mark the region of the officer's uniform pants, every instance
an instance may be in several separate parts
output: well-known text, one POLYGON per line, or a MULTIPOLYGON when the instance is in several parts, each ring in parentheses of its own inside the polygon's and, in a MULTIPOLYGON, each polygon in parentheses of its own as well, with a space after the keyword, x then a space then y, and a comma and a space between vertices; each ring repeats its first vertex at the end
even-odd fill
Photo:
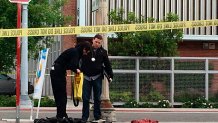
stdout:
POLYGON ((66 86, 66 70, 61 67, 62 66, 55 65, 53 69, 50 72, 51 82, 53 90, 54 97, 57 109, 57 113, 56 117, 63 118, 63 117, 67 117, 66 110, 67 99, 66 86))

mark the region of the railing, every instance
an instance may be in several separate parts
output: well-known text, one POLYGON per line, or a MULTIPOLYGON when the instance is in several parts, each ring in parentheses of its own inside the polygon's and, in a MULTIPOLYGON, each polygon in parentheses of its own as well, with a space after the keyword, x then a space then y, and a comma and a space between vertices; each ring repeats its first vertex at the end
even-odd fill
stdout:
POLYGON ((169 99, 172 105, 185 100, 199 96, 203 96, 207 99, 215 99, 218 94, 218 58, 200 57, 135 57, 109 56, 113 67, 114 74, 114 78, 113 83, 110 84, 110 94, 113 99, 110 100, 117 102, 128 101, 128 99, 134 99, 138 102, 142 102, 146 101, 153 102, 157 101, 157 99, 169 99))
MULTIPOLYGON (((112 64, 113 69, 114 73, 114 77, 113 81, 110 85, 110 98, 112 102, 125 102, 133 99, 138 102, 156 102, 160 99, 167 99, 171 102, 172 106, 185 100, 192 99, 199 96, 204 97, 207 99, 214 100, 218 102, 218 58, 212 57, 146 57, 114 56, 110 56, 109 58, 112 64)), ((50 80, 49 72, 49 68, 52 62, 48 62, 48 67, 46 71, 45 82, 43 88, 42 96, 52 96, 52 90, 50 80)), ((29 72, 35 73, 33 72, 29 70, 29 72)), ((33 79, 36 76, 32 76, 33 79)))

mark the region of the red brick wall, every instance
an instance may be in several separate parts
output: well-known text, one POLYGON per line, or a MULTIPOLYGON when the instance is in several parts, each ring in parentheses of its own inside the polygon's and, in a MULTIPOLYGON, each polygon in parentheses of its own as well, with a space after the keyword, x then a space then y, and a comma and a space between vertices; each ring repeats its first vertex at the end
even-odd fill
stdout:
MULTIPOLYGON (((66 24, 65 26, 74 26, 78 25, 76 23, 76 19, 75 19, 77 16, 77 0, 69 0, 64 6, 62 9, 63 10, 63 14, 66 16, 71 16, 72 20, 72 21, 66 24)), ((67 49, 75 46, 76 40, 76 35, 69 35, 65 36, 62 36, 62 49, 63 51, 67 49)), ((71 84, 72 80, 71 82, 71 77, 67 77, 67 93, 68 97, 71 96, 72 91, 71 84)), ((69 74, 71 74, 71 71, 66 72, 69 74)))
POLYGON ((218 55, 218 43, 212 42, 205 42, 206 43, 215 43, 216 47, 216 49, 203 49, 203 44, 204 42, 196 41, 184 41, 180 43, 179 44, 178 50, 179 52, 179 56, 184 57, 217 57, 218 55))
MULTIPOLYGON (((63 10, 63 14, 66 16, 70 16, 72 17, 72 21, 68 22, 65 26, 76 26, 76 19, 75 19, 77 16, 77 0, 69 0, 64 6, 62 9, 63 10)), ((76 40, 76 35, 69 35, 61 37, 63 38, 62 43, 62 48, 63 50, 67 49, 71 47, 74 47, 76 40)))

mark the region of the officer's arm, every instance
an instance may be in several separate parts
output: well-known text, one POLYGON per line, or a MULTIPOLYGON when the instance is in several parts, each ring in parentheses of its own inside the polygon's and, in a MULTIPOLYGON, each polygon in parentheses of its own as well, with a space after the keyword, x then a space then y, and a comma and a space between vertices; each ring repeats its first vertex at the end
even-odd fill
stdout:
POLYGON ((104 60, 103 58, 104 62, 103 60, 105 68, 105 72, 106 72, 109 78, 109 80, 111 80, 112 82, 113 77, 113 73, 112 69, 111 64, 108 57, 107 52, 104 52, 104 56, 103 54, 104 60))

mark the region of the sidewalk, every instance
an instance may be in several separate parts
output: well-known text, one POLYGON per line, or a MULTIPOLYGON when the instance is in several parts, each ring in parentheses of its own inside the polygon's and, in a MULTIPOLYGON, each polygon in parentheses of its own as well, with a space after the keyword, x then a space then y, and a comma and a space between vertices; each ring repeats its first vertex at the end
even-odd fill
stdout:
MULTIPOLYGON (((218 114, 218 109, 209 109, 193 108, 113 108, 118 112, 217 112, 218 114)), ((75 107, 73 103, 73 100, 68 100, 67 106, 67 110, 70 111, 81 111, 82 107, 82 102, 80 102, 78 107, 75 107)), ((46 109, 48 110, 52 108, 50 108, 42 107, 45 111, 46 109)))
MULTIPOLYGON (((125 117, 129 117, 129 119, 138 119, 143 117, 144 118, 152 118, 152 120, 157 120, 156 117, 153 117, 147 114, 153 114, 158 117, 158 113, 166 114, 183 114, 185 113, 189 115, 190 113, 191 117, 195 117, 191 115, 193 112, 198 114, 199 113, 203 113, 201 114, 208 113, 212 113, 216 115, 218 114, 218 109, 203 109, 181 108, 114 108, 116 112, 117 122, 115 123, 129 123, 132 121, 130 120, 125 120, 124 121, 125 117), (137 114, 139 114, 142 116, 138 117, 137 118, 137 114), (143 115, 146 114, 148 115, 143 115)), ((79 116, 81 116, 82 108, 82 102, 80 102, 78 107, 75 107, 72 100, 68 100, 67 108, 67 112, 73 114, 79 114, 79 116)), ((54 113, 51 115, 54 115, 56 111, 56 108, 54 107, 40 107, 40 113, 45 113, 49 114, 54 113)), ((16 107, 0 107, 0 112, 2 113, 16 111, 16 107)), ((179 122, 184 120, 182 120, 175 122, 162 122, 165 120, 159 120, 160 122, 158 123, 197 123, 195 122, 179 122)), ((0 118, 0 123, 11 123, 15 123, 15 119, 7 119, 7 122, 5 121, 1 121, 1 119, 0 118)), ((19 123, 33 123, 33 121, 27 120, 21 120, 21 122, 19 123)), ((21 111, 24 112, 29 112, 30 110, 30 108, 21 108, 21 111)), ((214 122, 196 122, 199 123, 216 123, 214 122)), ((169 118, 168 119, 172 118, 171 115, 169 115, 165 117, 169 118)), ((36 112, 37 111, 37 107, 34 107, 34 112, 36 112)), ((3 118, 7 118, 5 115, 4 117, 0 117, 3 118)), ((178 118, 182 117, 179 115, 178 118)), ((13 116, 14 118, 14 114, 10 116, 13 116)))
MULTIPOLYGON (((209 109, 193 108, 114 108, 116 112, 217 112, 218 114, 218 109, 209 109)), ((77 111, 81 112, 82 110, 82 102, 79 102, 79 104, 76 108, 75 105, 74 107, 73 100, 68 99, 67 106, 67 111, 77 111)), ((40 111, 56 111, 56 107, 40 107, 40 111)), ((0 110, 16 110, 16 107, 0 107, 0 110)), ((21 110, 30 110, 30 108, 21 108, 21 110)), ((34 107, 34 110, 37 110, 37 107, 34 107)))

